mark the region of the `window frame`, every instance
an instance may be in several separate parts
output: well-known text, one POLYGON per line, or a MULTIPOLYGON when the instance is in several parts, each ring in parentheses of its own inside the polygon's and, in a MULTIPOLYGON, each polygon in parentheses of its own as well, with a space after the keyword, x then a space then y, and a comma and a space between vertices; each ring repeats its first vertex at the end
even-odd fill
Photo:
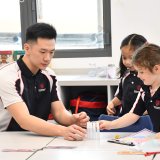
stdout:
POLYGON ((20 5, 20 9, 21 23, 21 30, 22 46, 23 46, 25 42, 26 37, 25 36, 26 30, 28 27, 29 26, 37 22, 37 17, 36 4, 36 0, 19 0, 20 5))
MULTIPOLYGON (((76 58, 95 57, 111 57, 112 55, 111 44, 111 7, 110 0, 104 0, 102 1, 103 5, 103 29, 104 35, 103 33, 104 43, 104 48, 102 49, 72 49, 56 50, 54 58, 76 58)), ((21 22, 21 29, 22 43, 22 47, 25 42, 25 32, 27 27, 37 22, 37 13, 36 0, 20 0, 20 4, 21 22)))

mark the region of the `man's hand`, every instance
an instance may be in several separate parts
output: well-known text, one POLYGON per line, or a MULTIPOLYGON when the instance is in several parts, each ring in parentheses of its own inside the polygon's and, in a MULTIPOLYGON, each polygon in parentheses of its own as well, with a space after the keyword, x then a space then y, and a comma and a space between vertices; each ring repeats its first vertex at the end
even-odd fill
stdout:
POLYGON ((87 114, 85 112, 81 112, 77 114, 73 114, 73 117, 75 121, 75 125, 76 124, 82 127, 86 127, 87 125, 87 123, 89 120, 90 119, 88 115, 87 117, 87 114))
POLYGON ((63 135, 61 135, 65 138, 64 139, 72 141, 80 141, 84 139, 86 134, 86 129, 81 128, 81 127, 74 124, 68 127, 65 127, 64 132, 63 130, 63 135))
POLYGON ((100 130, 104 130, 105 129, 110 130, 111 128, 111 121, 101 120, 99 122, 99 126, 100 130))

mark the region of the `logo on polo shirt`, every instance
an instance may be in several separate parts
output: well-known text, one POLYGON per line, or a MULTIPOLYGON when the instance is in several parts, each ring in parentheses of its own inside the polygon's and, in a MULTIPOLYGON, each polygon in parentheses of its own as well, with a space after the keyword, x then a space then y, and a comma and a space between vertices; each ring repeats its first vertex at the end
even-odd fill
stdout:
POLYGON ((160 100, 156 100, 155 103, 156 106, 160 106, 160 100))
POLYGON ((44 83, 40 83, 39 85, 38 92, 44 92, 46 89, 44 83))
POLYGON ((155 104, 154 108, 160 110, 160 100, 156 100, 155 103, 155 104))
POLYGON ((134 89, 134 93, 139 93, 140 89, 141 89, 141 85, 137 85, 135 91, 134 89))

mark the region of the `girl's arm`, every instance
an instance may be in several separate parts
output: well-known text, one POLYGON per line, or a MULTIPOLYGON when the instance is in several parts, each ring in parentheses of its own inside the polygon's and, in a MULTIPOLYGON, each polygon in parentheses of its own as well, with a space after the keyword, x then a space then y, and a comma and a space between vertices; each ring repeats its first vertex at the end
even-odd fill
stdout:
POLYGON ((141 117, 133 113, 130 112, 121 117, 117 119, 112 121, 108 121, 102 120, 99 122, 100 128, 101 130, 106 129, 108 130, 113 129, 121 128, 126 127, 136 122, 136 121, 141 117))
POLYGON ((117 106, 121 104, 121 101, 116 97, 114 97, 108 104, 106 108, 108 115, 112 115, 116 114, 116 111, 115 106, 117 106))

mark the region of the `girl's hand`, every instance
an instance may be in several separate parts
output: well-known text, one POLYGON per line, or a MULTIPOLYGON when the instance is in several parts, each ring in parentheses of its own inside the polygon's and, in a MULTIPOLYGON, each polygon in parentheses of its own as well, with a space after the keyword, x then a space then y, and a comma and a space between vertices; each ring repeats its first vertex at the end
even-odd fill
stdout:
POLYGON ((99 122, 99 126, 100 130, 104 130, 105 129, 110 130, 111 128, 111 121, 101 120, 99 122))
POLYGON ((112 101, 110 102, 109 102, 106 108, 107 113, 109 114, 107 115, 112 115, 116 114, 116 110, 112 101))

